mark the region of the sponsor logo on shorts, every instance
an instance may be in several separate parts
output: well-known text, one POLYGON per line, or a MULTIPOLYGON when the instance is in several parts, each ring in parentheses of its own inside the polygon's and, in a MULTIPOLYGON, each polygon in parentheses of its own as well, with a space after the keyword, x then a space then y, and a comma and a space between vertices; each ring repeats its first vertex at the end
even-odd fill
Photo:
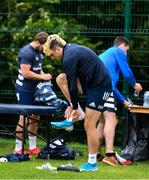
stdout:
POLYGON ((110 94, 109 92, 105 92, 102 99, 105 100, 107 100, 109 98, 110 94))
POLYGON ((98 106, 97 108, 101 110, 102 108, 103 110, 103 106, 99 105, 98 106))
POLYGON ((95 102, 92 102, 88 105, 91 107, 96 107, 95 102))

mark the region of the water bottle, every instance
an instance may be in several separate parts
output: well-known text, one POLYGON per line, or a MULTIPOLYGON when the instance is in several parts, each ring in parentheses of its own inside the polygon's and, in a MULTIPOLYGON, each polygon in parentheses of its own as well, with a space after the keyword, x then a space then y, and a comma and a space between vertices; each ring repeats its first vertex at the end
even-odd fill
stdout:
POLYGON ((149 107, 149 91, 145 91, 144 96, 144 101, 143 106, 145 107, 149 107))
POLYGON ((134 97, 138 97, 140 92, 138 91, 134 91, 134 97))

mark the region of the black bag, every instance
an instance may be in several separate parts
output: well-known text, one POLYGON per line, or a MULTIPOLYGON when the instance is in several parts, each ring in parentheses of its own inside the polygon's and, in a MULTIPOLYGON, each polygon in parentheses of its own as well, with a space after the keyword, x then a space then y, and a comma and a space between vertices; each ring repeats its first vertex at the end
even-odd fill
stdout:
POLYGON ((30 160, 29 155, 30 154, 7 154, 9 155, 1 156, 0 157, 1 158, 5 158, 10 162, 18 162, 30 160))
POLYGON ((41 152, 39 153, 37 158, 44 159, 59 159, 70 160, 74 160, 75 158, 76 153, 74 149, 70 147, 66 146, 66 144, 65 140, 61 137, 57 137, 55 138, 51 140, 50 139, 46 146, 42 149, 41 148, 41 152))
POLYGON ((141 160, 145 160, 149 158, 149 125, 148 121, 138 121, 136 118, 136 114, 134 113, 132 113, 129 120, 128 125, 127 123, 128 129, 128 133, 126 137, 127 137, 125 146, 124 147, 121 151, 120 156, 125 159, 127 160, 136 161, 141 160))

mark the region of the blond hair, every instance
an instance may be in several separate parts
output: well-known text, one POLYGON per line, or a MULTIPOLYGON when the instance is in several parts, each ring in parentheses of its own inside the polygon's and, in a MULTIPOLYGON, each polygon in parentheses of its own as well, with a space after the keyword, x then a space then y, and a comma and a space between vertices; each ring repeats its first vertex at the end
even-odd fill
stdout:
POLYGON ((56 46, 64 47, 66 45, 66 41, 63 39, 57 34, 51 34, 53 35, 49 35, 46 42, 45 43, 43 47, 43 52, 48 56, 52 55, 51 54, 51 50, 54 49, 55 45, 56 46))

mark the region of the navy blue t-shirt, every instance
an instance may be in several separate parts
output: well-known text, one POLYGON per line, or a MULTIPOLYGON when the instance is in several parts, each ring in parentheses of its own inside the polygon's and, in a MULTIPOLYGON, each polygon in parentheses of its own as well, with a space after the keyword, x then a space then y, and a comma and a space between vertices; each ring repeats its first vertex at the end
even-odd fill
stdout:
POLYGON ((40 74, 42 69, 42 61, 43 57, 42 53, 37 50, 36 50, 29 44, 20 49, 18 56, 18 78, 17 78, 15 86, 19 89, 25 91, 30 92, 34 92, 37 84, 38 83, 40 82, 37 80, 32 80, 24 78, 21 71, 20 65, 23 64, 31 65, 31 71, 36 72, 34 73, 40 74))
POLYGON ((71 98, 71 103, 73 104, 73 108, 76 109, 78 105, 78 95, 77 82, 77 78, 79 78, 82 86, 83 91, 85 94, 87 89, 100 89, 98 88, 105 89, 110 84, 112 87, 112 84, 110 76, 107 71, 102 61, 99 61, 99 59, 97 55, 94 51, 87 47, 69 43, 64 49, 62 60, 64 71, 66 74, 68 82, 69 90, 71 98))

